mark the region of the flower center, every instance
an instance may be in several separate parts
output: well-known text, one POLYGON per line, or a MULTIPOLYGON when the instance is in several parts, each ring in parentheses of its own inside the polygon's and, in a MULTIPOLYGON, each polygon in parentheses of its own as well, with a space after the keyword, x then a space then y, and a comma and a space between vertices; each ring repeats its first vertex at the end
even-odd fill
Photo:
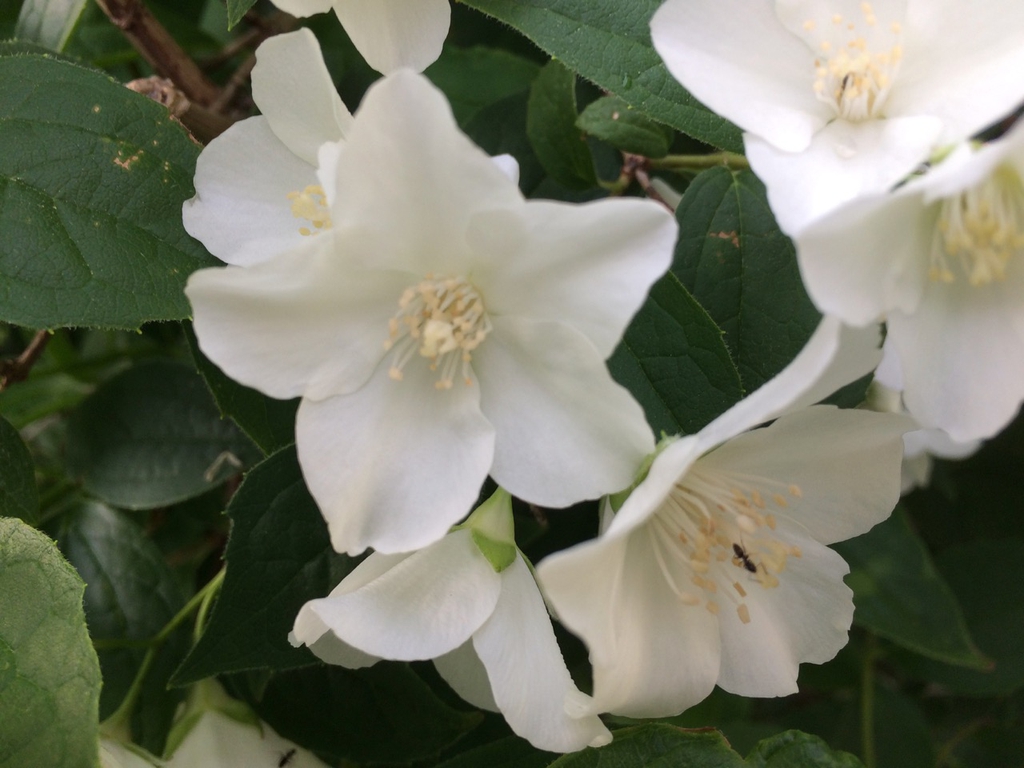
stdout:
POLYGON ((476 288, 464 277, 435 277, 429 273, 421 282, 406 289, 398 301, 399 311, 389 320, 389 339, 383 344, 386 350, 394 349, 394 355, 389 372, 391 379, 402 381, 403 369, 416 352, 430 361, 430 370, 440 372, 435 385, 438 389, 451 389, 456 372, 460 372, 466 385, 471 385, 470 366, 473 351, 482 343, 492 328, 481 297, 476 288))
MULTIPOLYGON (((871 4, 863 1, 860 6, 863 27, 856 21, 849 21, 839 14, 831 16, 831 29, 824 30, 816 49, 821 53, 815 60, 815 77, 813 88, 817 98, 833 107, 837 117, 854 122, 863 121, 879 117, 898 70, 903 53, 900 43, 902 28, 898 22, 890 23, 888 36, 880 29, 871 4)), ((811 19, 802 26, 807 33, 814 33, 817 24, 811 19)))
POLYGON ((942 201, 931 250, 929 276, 934 281, 952 283, 957 278, 950 266, 958 264, 971 286, 982 286, 1004 278, 1011 257, 1024 251, 1024 186, 1016 170, 1005 163, 979 184, 955 196, 942 201))
POLYGON ((721 600, 732 602, 742 623, 750 623, 749 609, 744 601, 747 596, 746 585, 756 584, 765 590, 777 587, 788 557, 802 557, 799 547, 784 543, 775 536, 776 519, 769 506, 782 509, 789 505, 788 497, 800 499, 802 492, 796 484, 788 486, 762 478, 749 478, 717 472, 712 474, 694 466, 677 484, 655 515, 650 528, 657 562, 670 587, 684 605, 696 606, 703 603, 709 612, 718 615, 721 600))
POLYGON ((310 236, 331 228, 332 224, 329 209, 326 203, 326 198, 323 188, 318 185, 309 185, 300 192, 296 191, 288 193, 287 199, 291 201, 291 210, 294 217, 308 221, 312 227, 303 226, 299 228, 299 233, 304 236, 310 236))

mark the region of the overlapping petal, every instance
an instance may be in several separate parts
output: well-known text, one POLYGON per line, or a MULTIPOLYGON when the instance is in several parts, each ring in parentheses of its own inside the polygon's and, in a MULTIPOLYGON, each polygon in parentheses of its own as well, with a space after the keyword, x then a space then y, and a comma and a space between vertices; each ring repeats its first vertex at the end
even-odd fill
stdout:
POLYGON ((433 543, 470 511, 494 457, 495 430, 480 410, 480 387, 475 382, 468 386, 459 381, 452 390, 439 390, 433 385, 436 377, 426 366, 408 366, 403 382, 390 380, 387 367, 383 364, 363 387, 351 394, 320 400, 303 399, 297 416, 296 437, 299 460, 306 482, 328 524, 334 549, 355 555, 368 547, 387 553, 410 551, 433 543))
POLYGON ((420 72, 438 58, 448 31, 450 20, 449 0, 334 0, 335 12, 352 41, 372 68, 389 75, 404 66, 420 72))
POLYGON ((567 670, 552 629, 545 605, 531 572, 520 555, 501 573, 502 589, 493 613, 473 636, 473 646, 487 672, 495 702, 513 731, 528 738, 538 748, 559 752, 576 751, 589 745, 598 746, 611 741, 611 735, 595 714, 575 719, 566 713, 565 698, 578 692, 567 670))

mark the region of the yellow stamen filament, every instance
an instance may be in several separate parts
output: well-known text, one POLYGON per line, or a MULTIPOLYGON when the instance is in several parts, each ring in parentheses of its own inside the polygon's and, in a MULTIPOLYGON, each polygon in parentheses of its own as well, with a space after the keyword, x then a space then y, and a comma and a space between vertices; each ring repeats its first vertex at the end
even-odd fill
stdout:
POLYGON ((461 377, 466 385, 472 385, 471 369, 472 353, 486 338, 492 327, 479 292, 469 281, 461 277, 436 278, 428 274, 420 283, 405 290, 398 302, 399 309, 389 322, 389 339, 383 344, 386 350, 394 349, 394 355, 389 372, 391 378, 397 381, 403 380, 403 370, 415 353, 429 360, 429 369, 440 373, 434 387, 441 389, 450 389, 461 364, 461 377))
POLYGON ((985 180, 960 194, 942 201, 931 250, 929 276, 934 282, 953 283, 957 277, 953 267, 958 266, 970 285, 977 287, 1004 280, 1012 257, 1024 253, 1024 185, 1016 170, 1011 165, 1001 165, 985 180))
POLYGON ((306 187, 301 191, 288 192, 287 199, 291 201, 291 212, 294 217, 308 221, 312 227, 303 226, 299 228, 299 233, 304 236, 314 235, 331 228, 332 224, 324 190, 318 185, 311 185, 306 187))
MULTIPOLYGON (((871 3, 863 2, 860 6, 862 21, 847 20, 838 14, 832 16, 833 30, 825 30, 827 37, 817 41, 817 48, 828 57, 825 61, 818 59, 814 61, 815 73, 812 89, 818 99, 832 106, 837 117, 852 121, 862 121, 883 117, 884 104, 902 59, 900 40, 902 28, 897 21, 887 27, 893 39, 884 41, 885 32, 881 31, 871 3)), ((816 26, 811 19, 802 27, 809 33, 814 31, 816 26)))
POLYGON ((655 561, 670 588, 686 606, 703 604, 706 610, 717 616, 722 599, 731 602, 744 625, 751 621, 746 602, 750 582, 768 590, 779 585, 779 575, 785 571, 788 558, 801 556, 800 548, 776 538, 777 521, 774 515, 762 512, 768 498, 777 509, 788 509, 803 495, 798 485, 702 469, 699 464, 681 478, 652 518, 647 529, 655 561))

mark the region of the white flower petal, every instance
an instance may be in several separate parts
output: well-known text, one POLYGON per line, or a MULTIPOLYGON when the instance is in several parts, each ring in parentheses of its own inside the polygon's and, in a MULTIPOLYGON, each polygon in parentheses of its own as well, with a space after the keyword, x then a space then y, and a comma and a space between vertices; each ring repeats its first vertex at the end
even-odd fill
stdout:
POLYGON ((723 609, 719 614, 722 659, 718 685, 725 690, 743 696, 769 697, 786 695, 797 691, 798 665, 802 662, 823 663, 831 659, 847 642, 854 609, 851 590, 843 583, 843 577, 850 569, 838 554, 808 537, 790 534, 780 525, 779 538, 801 547, 802 556, 788 558, 785 571, 779 574, 779 586, 767 590, 752 580, 744 602, 749 612, 750 623, 743 623, 735 610, 723 609))
POLYGON ((448 0, 334 0, 334 7, 339 19, 356 47, 370 66, 386 75, 402 67, 408 67, 420 72, 438 58, 449 29, 450 11, 448 0))
POLYGON ((274 5, 281 10, 292 15, 300 18, 305 17, 330 10, 333 4, 333 0, 270 0, 274 5))
POLYGON ((547 557, 537 568, 540 582, 563 623, 587 642, 594 671, 594 698, 590 713, 607 711, 633 717, 662 717, 676 714, 704 699, 712 690, 719 673, 720 648, 717 619, 700 606, 682 606, 658 566, 647 528, 638 529, 626 537, 597 539, 547 557))
POLYGON ((889 516, 900 496, 900 469, 903 453, 902 435, 916 426, 910 419, 898 415, 860 410, 841 410, 831 406, 816 406, 783 416, 767 427, 735 437, 699 460, 699 467, 755 478, 764 478, 779 484, 777 492, 784 497, 786 507, 771 501, 772 487, 765 485, 761 490, 775 516, 795 521, 816 540, 826 544, 847 539, 863 533, 889 516), (789 491, 793 485, 800 489, 799 497, 789 491))
POLYGON ((193 309, 195 331, 202 351, 231 377, 274 397, 323 397, 356 389, 366 381, 384 355, 383 342, 388 338, 388 321, 396 306, 408 278, 384 273, 368 273, 345 267, 333 251, 329 232, 311 237, 297 249, 254 266, 203 269, 191 274, 185 290, 193 309))
POLYGON ((264 117, 253 117, 235 124, 209 144, 198 157, 195 178, 196 196, 183 204, 183 221, 186 231, 201 242, 214 255, 228 264, 246 266, 264 261, 274 255, 301 245, 305 240, 298 230, 305 222, 295 219, 287 194, 316 183, 315 170, 280 143, 264 117))
POLYGON ((470 252, 465 235, 474 214, 480 210, 521 209, 524 204, 518 188, 489 157, 458 130, 445 97, 423 77, 404 70, 377 82, 366 94, 336 166, 337 198, 332 207, 334 229, 343 231, 341 243, 347 258, 360 260, 373 269, 396 269, 412 273, 472 277, 468 273, 489 256, 470 252), (385 200, 388 215, 381 214, 385 200))
POLYGON ((833 117, 828 107, 816 98, 812 86, 814 71, 814 52, 781 24, 769 0, 668 0, 654 15, 651 22, 651 34, 654 46, 672 74, 701 102, 747 131, 755 132, 780 150, 798 153, 807 147, 813 135, 833 117))
POLYGON ((166 763, 167 768, 253 768, 257 766, 273 766, 286 753, 293 752, 288 768, 325 768, 325 764, 309 752, 282 738, 266 722, 258 726, 239 722, 216 710, 207 710, 166 763))
POLYGON ((1006 281, 975 287, 962 280, 951 284, 931 283, 914 315, 894 312, 889 316, 887 341, 898 355, 904 378, 904 401, 909 411, 922 425, 944 429, 954 441, 962 442, 994 435, 1014 417, 1024 396, 1024 274, 1019 264, 1012 264, 1006 281))
POLYGON ((501 572, 502 590, 493 614, 473 636, 473 645, 487 671, 495 701, 512 730, 540 749, 561 752, 573 751, 610 742, 612 737, 597 716, 592 714, 576 719, 566 714, 565 697, 578 692, 567 670, 556 640, 546 608, 532 574, 519 555, 510 567, 501 572))
POLYGON ((460 530, 447 535, 437 542, 402 559, 376 578, 352 591, 335 591, 328 597, 308 602, 303 609, 312 612, 342 641, 367 653, 383 658, 408 661, 430 659, 453 650, 469 639, 494 611, 503 582, 473 542, 469 530, 460 530))
POLYGON ((947 142, 967 138, 1010 112, 1024 100, 1024 47, 1019 43, 1024 36, 1024 5, 1014 0, 993 0, 983 3, 963 3, 958 0, 911 0, 905 25, 904 60, 887 104, 889 114, 915 115, 928 114, 939 116, 945 124, 942 140, 947 142))
POLYGON ((474 355, 474 368, 481 383, 481 409, 497 431, 492 477, 512 494, 536 504, 561 507, 628 487, 643 457, 653 450, 655 442, 639 406, 625 389, 613 381, 596 349, 581 333, 560 323, 528 321, 520 318, 494 317, 492 333, 474 355))
POLYGON ((432 660, 438 672, 460 697, 474 706, 488 711, 500 712, 494 699, 486 669, 476 652, 471 638, 455 649, 432 660))
POLYGON ((517 251, 490 263, 491 270, 474 270, 474 280, 487 297, 488 311, 493 315, 511 315, 562 322, 584 332, 606 360, 620 341, 625 326, 642 305, 652 284, 670 267, 677 231, 674 217, 659 204, 652 201, 615 198, 576 205, 555 202, 531 201, 523 214, 505 213, 512 221, 495 227, 494 216, 488 217, 487 225, 473 228, 479 250, 492 253, 502 248, 501 238, 518 241, 517 251), (521 218, 524 231, 518 235, 511 232, 521 218))
POLYGON ((873 195, 854 201, 805 228, 796 237, 797 254, 802 276, 811 298, 821 311, 837 316, 845 322, 859 326, 876 323, 890 310, 896 308, 910 313, 915 309, 927 284, 928 265, 920 257, 930 249, 937 212, 924 208, 919 187, 908 187, 893 194, 873 195))
POLYGON ((99 755, 101 768, 152 768, 163 763, 155 758, 149 759, 145 758, 123 744, 108 738, 101 738, 99 747, 100 751, 99 755))
POLYGON ((354 555, 369 547, 388 553, 416 550, 439 540, 451 526, 469 513, 490 468, 494 451, 494 429, 479 411, 480 385, 457 382, 451 390, 439 390, 434 386, 436 375, 424 365, 406 365, 404 381, 389 379, 387 364, 382 364, 362 388, 350 394, 319 401, 304 399, 297 415, 296 436, 299 460, 308 486, 328 524, 334 549, 354 555))
MULTIPOLYGON (((313 33, 303 28, 293 32, 274 36, 266 40, 257 51, 257 62, 251 74, 253 98, 276 135, 290 151, 312 166, 316 166, 318 149, 324 142, 341 140, 352 122, 352 117, 338 95, 323 60, 319 45, 313 33)), ((263 161, 262 155, 252 155, 249 162, 255 166, 263 161)))
POLYGON ((825 316, 804 348, 779 374, 703 428, 699 434, 701 450, 708 450, 749 429, 786 413, 818 402, 842 387, 869 373, 881 359, 878 327, 855 329, 843 325, 835 317, 825 316))
POLYGON ((887 191, 927 159, 942 127, 941 121, 931 116, 915 116, 888 120, 875 120, 859 123, 836 120, 816 133, 806 149, 796 153, 780 150, 752 131, 744 135, 745 149, 752 168, 766 185, 770 205, 782 230, 791 235, 799 235, 803 228, 845 203, 863 195, 887 191))

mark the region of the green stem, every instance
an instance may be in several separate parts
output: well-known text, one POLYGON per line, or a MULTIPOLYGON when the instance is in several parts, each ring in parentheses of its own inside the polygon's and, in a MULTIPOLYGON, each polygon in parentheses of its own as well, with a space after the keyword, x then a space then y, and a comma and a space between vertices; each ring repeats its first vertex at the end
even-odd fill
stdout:
MULTIPOLYGON (((131 715, 141 691, 143 683, 160 647, 181 624, 199 607, 200 617, 204 616, 204 609, 223 583, 226 568, 222 568, 217 575, 193 596, 188 602, 151 640, 141 641, 141 646, 149 647, 125 697, 118 708, 101 726, 105 733, 127 733, 131 715)), ((99 650, 128 647, 140 647, 140 641, 105 641, 99 640, 94 642, 94 646, 99 650)), ((197 625, 202 623, 197 619, 197 625)))
POLYGON ((648 159, 648 167, 653 170, 702 170, 722 166, 738 170, 745 170, 750 168, 749 162, 745 156, 729 152, 722 152, 706 155, 668 155, 662 158, 648 159))
POLYGON ((861 682, 861 725, 862 757, 865 768, 876 768, 876 757, 874 731, 874 712, 875 672, 874 663, 877 656, 877 640, 874 634, 869 633, 867 637, 867 644, 863 655, 861 682))

